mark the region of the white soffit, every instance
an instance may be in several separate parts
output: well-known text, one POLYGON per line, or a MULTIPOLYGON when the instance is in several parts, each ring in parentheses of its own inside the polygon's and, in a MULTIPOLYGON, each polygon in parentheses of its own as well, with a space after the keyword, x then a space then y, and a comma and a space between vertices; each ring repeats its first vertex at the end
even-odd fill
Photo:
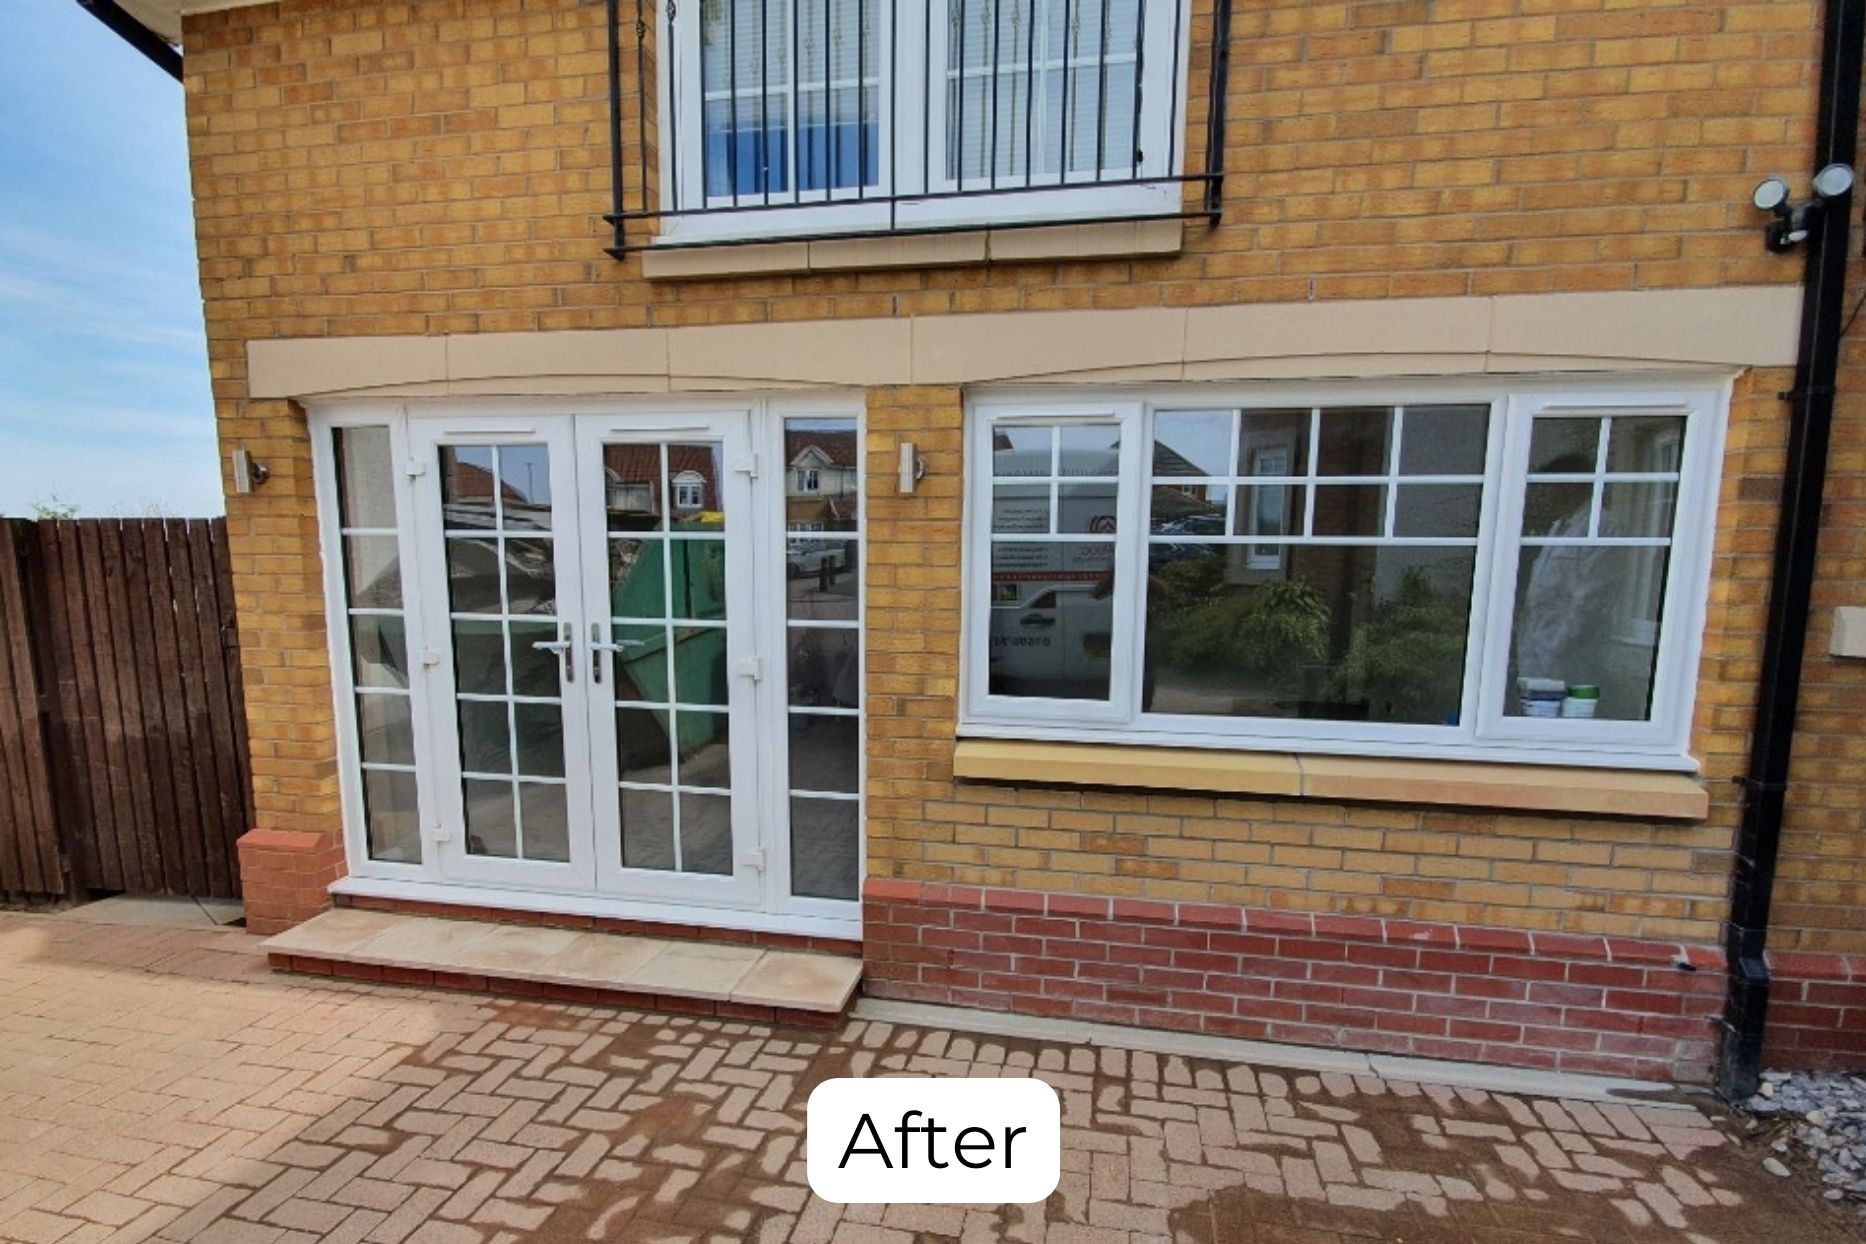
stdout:
POLYGON ((184 15, 244 7, 254 7, 266 0, 117 0, 119 7, 149 30, 165 40, 176 43, 181 41, 184 15))

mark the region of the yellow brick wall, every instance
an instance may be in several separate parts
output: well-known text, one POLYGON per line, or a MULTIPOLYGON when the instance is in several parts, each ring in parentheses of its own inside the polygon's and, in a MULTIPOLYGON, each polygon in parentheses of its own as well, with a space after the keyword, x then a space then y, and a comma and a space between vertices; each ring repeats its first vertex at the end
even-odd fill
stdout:
MULTIPOLYGON (((246 398, 245 344, 253 338, 560 330, 1011 310, 1794 282, 1800 262, 1765 255, 1746 196, 1761 172, 1802 167, 1813 129, 1817 0, 1623 4, 1623 0, 1260 0, 1235 7, 1225 223, 1191 229, 1177 258, 714 280, 655 285, 604 255, 609 184, 604 6, 594 0, 292 0, 188 19, 187 104, 211 362, 224 446, 245 445, 275 470, 265 489, 229 499, 261 825, 335 833, 337 804, 323 619, 303 418, 287 405, 246 398)), ((1441 812, 955 787, 948 779, 956 681, 960 395, 953 389, 872 393, 871 854, 874 872, 1526 925, 1710 938, 1722 908, 1732 805, 1727 779, 1740 768, 1781 456, 1780 374, 1742 381, 1730 442, 1697 743, 1714 783, 1716 815, 1701 828, 1466 816, 1441 812), (912 499, 886 494, 895 440, 909 434, 932 460, 927 486, 912 499)), ((1201 117, 1209 3, 1197 0, 1190 117, 1201 117)), ((1810 859, 1834 856, 1840 818, 1809 847, 1810 859)), ((1856 838, 1858 790, 1836 778, 1823 788, 1852 802, 1856 838)), ((1831 888, 1806 901, 1838 912, 1850 900, 1831 888)))
MULTIPOLYGON (((289 0, 195 17, 187 22, 189 119, 205 284, 218 342, 246 336, 549 330, 1085 306, 1184 305, 1356 297, 1672 287, 1796 281, 1800 267, 1760 250, 1747 195, 1762 172, 1801 167, 1812 135, 1818 0, 1725 0, 1719 3, 1486 0, 1263 0, 1235 5, 1224 225, 1191 229, 1185 254, 1171 259, 717 280, 648 286, 638 264, 604 257, 610 189, 604 5, 593 0, 434 0, 421 4, 289 0)), ((1188 116, 1203 117, 1209 3, 1198 0, 1188 116)))
MULTIPOLYGON (((267 484, 248 495, 236 495, 226 477, 228 524, 253 772, 256 824, 265 828, 338 833, 340 804, 335 757, 336 735, 323 604, 323 588, 309 442, 305 420, 289 403, 228 400, 223 349, 210 348, 220 415, 220 435, 224 449, 243 447, 272 472, 267 484)), ((223 472, 231 471, 223 452, 223 472)))
MULTIPOLYGON (((1778 867, 1770 944, 1775 949, 1866 954, 1866 660, 1835 658, 1828 653, 1835 607, 1866 606, 1866 328, 1856 321, 1845 339, 1806 659, 1804 663, 1790 795, 1778 867)), ((1866 288, 1866 266, 1856 262, 1850 275, 1851 309, 1866 288)), ((1861 238, 1856 216, 1854 239, 1856 253, 1861 238)))

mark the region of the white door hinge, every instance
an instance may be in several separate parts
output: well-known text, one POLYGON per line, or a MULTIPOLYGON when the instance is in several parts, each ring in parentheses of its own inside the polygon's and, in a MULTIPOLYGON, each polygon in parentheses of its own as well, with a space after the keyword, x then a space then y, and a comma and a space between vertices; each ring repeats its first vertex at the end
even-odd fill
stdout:
POLYGON ((432 824, 430 830, 430 839, 436 843, 446 843, 452 841, 452 832, 444 823, 437 821, 432 824))
POLYGON ((739 460, 733 465, 733 470, 738 473, 744 474, 752 478, 757 478, 759 474, 758 454, 754 452, 739 460))
POLYGON ((761 681, 764 675, 763 664, 763 657, 750 657, 738 662, 736 670, 739 676, 749 678, 755 682, 761 681))
POLYGON ((404 463, 404 474, 411 479, 423 477, 427 471, 427 466, 425 462, 417 459, 410 459, 404 463))
POLYGON ((430 648, 423 648, 419 655, 420 664, 425 669, 432 669, 442 663, 442 655, 430 648))
POLYGON ((739 866, 762 874, 766 868, 766 853, 761 849, 755 849, 739 853, 738 859, 739 866))

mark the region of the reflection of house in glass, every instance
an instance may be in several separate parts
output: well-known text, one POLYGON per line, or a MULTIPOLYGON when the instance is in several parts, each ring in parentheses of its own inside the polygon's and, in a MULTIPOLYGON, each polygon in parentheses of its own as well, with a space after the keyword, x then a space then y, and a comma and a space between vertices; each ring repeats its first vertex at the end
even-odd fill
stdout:
POLYGON ((787 526, 794 531, 853 531, 859 515, 858 443, 856 434, 847 421, 789 420, 785 433, 786 472, 785 489, 787 526))
POLYGON ((671 513, 678 529, 717 528, 723 524, 721 482, 723 470, 720 447, 715 444, 622 443, 604 446, 605 503, 610 531, 649 531, 663 528, 663 515, 671 513))

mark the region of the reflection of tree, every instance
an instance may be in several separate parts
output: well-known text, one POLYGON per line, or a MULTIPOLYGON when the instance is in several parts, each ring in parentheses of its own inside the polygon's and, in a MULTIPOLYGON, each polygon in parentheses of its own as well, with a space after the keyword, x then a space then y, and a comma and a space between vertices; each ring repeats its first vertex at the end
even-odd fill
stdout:
POLYGON ((1201 666, 1214 670, 1260 677, 1298 674, 1303 666, 1325 659, 1330 610, 1318 591, 1305 579, 1295 578, 1251 586, 1226 584, 1220 558, 1196 558, 1170 563, 1159 570, 1149 588, 1158 616, 1173 619, 1155 639, 1170 662, 1184 667, 1201 666))
POLYGON ((1370 620, 1355 629, 1347 654, 1336 676, 1335 697, 1344 702, 1367 702, 1374 720, 1437 724, 1454 722, 1460 705, 1468 617, 1464 608, 1440 595, 1422 570, 1407 569, 1395 594, 1375 604, 1370 620))

